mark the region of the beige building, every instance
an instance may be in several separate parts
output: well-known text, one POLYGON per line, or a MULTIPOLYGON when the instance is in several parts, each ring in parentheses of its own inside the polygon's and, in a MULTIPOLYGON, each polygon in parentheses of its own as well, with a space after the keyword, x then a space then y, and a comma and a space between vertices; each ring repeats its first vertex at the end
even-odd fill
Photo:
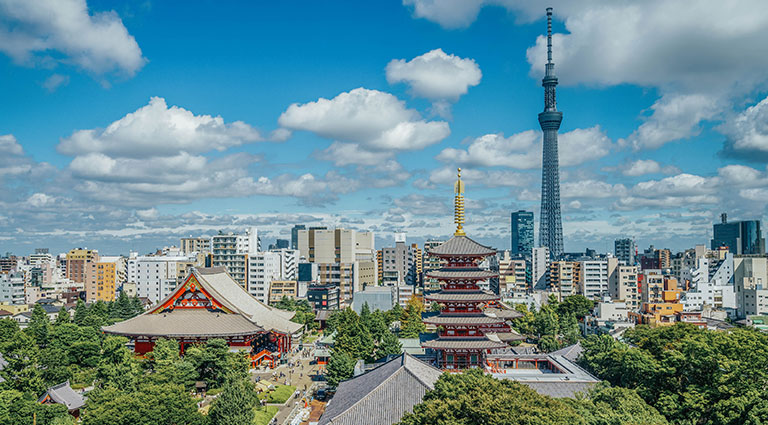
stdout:
POLYGON ((503 300, 508 301, 525 299, 529 289, 530 289, 527 280, 526 265, 526 261, 522 259, 512 259, 508 251, 504 251, 499 260, 499 281, 501 296, 503 300))
POLYGON ((188 255, 194 252, 199 253, 205 254, 211 252, 211 240, 208 238, 197 237, 197 238, 190 237, 186 238, 181 238, 180 243, 180 250, 183 255, 188 255))
POLYGON ((611 276, 609 286, 612 299, 624 302, 629 310, 635 310, 639 309, 641 304, 640 297, 640 293, 638 289, 638 266, 627 266, 619 265, 611 276))
POLYGON ((269 305, 279 302, 284 297, 295 299, 298 295, 298 282, 294 280, 273 280, 270 285, 269 296, 269 305))
POLYGON ((97 250, 92 250, 79 248, 73 249, 66 254, 66 278, 74 282, 83 284, 86 294, 86 302, 92 302, 97 300, 97 264, 100 260, 99 255, 97 250))
POLYGON ((549 292, 554 294, 561 300, 568 296, 577 294, 581 279, 581 265, 579 262, 567 261, 550 261, 547 287, 549 292))

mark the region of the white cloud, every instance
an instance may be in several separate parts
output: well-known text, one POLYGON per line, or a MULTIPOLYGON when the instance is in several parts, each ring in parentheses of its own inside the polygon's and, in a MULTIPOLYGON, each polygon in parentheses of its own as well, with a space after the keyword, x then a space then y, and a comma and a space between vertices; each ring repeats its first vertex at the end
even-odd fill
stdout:
MULTIPOLYGON (((487 171, 468 168, 462 168, 462 179, 469 188, 473 187, 521 187, 530 183, 530 178, 528 175, 505 170, 493 170, 487 171)), ((428 183, 421 181, 417 184, 426 188, 432 188, 442 186, 451 187, 457 178, 457 172, 456 168, 450 167, 443 167, 433 170, 430 174, 428 183)))
POLYGON ((245 143, 263 140, 259 132, 249 125, 241 121, 225 123, 221 116, 195 115, 190 111, 177 106, 168 107, 164 98, 153 96, 148 104, 112 123, 104 129, 91 129, 75 131, 70 137, 62 139, 57 148, 60 153, 71 155, 83 155, 89 153, 100 153, 111 156, 140 158, 173 155, 179 152, 200 153, 215 150, 221 151, 245 143))
MULTIPOLYGON (((502 166, 519 169, 533 169, 541 167, 541 145, 542 135, 540 131, 528 130, 506 138, 501 134, 489 134, 479 137, 472 141, 466 150, 451 148, 446 148, 438 154, 437 159, 443 162, 477 166, 502 166)), ((561 166, 573 166, 601 158, 609 154, 613 144, 598 125, 587 129, 576 129, 559 135, 559 157, 561 166)))
POLYGON ((727 138, 725 145, 725 152, 735 154, 746 157, 757 155, 762 159, 768 154, 768 96, 766 98, 737 115, 718 128, 727 138))
POLYGON ((647 159, 648 160, 639 159, 621 167, 622 175, 635 177, 650 174, 656 174, 660 173, 665 174, 672 174, 679 173, 680 170, 674 166, 663 166, 655 160, 647 159))
POLYGON ((437 22, 445 28, 458 28, 465 27, 472 23, 476 18, 478 13, 484 2, 483 0, 403 0, 403 4, 407 6, 413 6, 413 13, 416 18, 425 18, 437 22))
POLYGON ((57 74, 53 74, 43 82, 42 86, 50 92, 54 91, 61 86, 64 86, 68 84, 70 79, 69 76, 65 75, 57 74))
POLYGON ((425 121, 416 110, 406 108, 404 103, 389 93, 362 88, 358 88, 341 94, 332 99, 321 98, 316 101, 303 104, 293 104, 279 117, 279 124, 286 129, 311 131, 321 137, 337 141, 319 155, 326 158, 337 151, 343 155, 336 164, 371 164, 373 157, 382 158, 389 158, 398 152, 422 149, 442 140, 450 134, 448 123, 441 121, 425 121), (357 159, 351 154, 365 152, 357 159))
POLYGON ((621 184, 612 184, 601 181, 593 180, 581 180, 583 181, 565 182, 561 183, 561 194, 564 199, 575 198, 581 199, 598 198, 610 198, 624 196, 627 191, 626 187, 621 184))
POLYGON ((90 13, 85 0, 0 0, 0 49, 12 58, 18 63, 27 64, 60 62, 73 64, 80 68, 93 73, 102 74, 115 71, 128 76, 133 76, 146 62, 138 45, 114 11, 90 13))
POLYGON ((410 86, 413 95, 434 100, 445 99, 455 101, 461 96, 467 93, 469 87, 478 85, 482 77, 482 73, 475 60, 446 54, 442 49, 436 49, 408 61, 401 59, 392 60, 386 67, 386 77, 389 84, 405 83, 410 86))
POLYGON ((22 146, 18 143, 16 138, 13 135, 9 134, 7 135, 0 135, 0 151, 3 155, 1 156, 12 155, 17 156, 23 154, 23 150, 22 146))
POLYGON ((713 119, 721 111, 723 106, 720 100, 713 96, 700 94, 674 95, 666 94, 650 107, 654 113, 625 140, 620 140, 619 144, 628 144, 636 150, 645 149, 656 149, 669 142, 694 136, 700 133, 699 123, 703 120, 713 119))

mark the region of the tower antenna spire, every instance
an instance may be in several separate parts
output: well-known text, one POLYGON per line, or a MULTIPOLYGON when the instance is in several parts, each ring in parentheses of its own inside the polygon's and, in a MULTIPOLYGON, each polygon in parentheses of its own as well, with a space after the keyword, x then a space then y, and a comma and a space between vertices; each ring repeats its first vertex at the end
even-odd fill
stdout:
POLYGON ((461 179, 461 168, 458 168, 457 173, 457 180, 454 187, 455 191, 455 216, 454 220, 457 227, 454 236, 465 236, 465 233, 463 229, 463 224, 465 223, 464 202, 464 184, 461 179))
POLYGON ((548 63, 552 63, 552 16, 553 8, 549 6, 546 10, 547 20, 547 43, 548 63))

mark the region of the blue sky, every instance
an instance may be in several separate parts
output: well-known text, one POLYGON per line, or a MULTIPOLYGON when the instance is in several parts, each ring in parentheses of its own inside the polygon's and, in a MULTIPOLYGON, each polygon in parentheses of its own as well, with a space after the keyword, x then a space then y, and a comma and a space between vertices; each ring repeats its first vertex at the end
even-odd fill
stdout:
MULTIPOLYGON (((538 212, 541 143, 537 117, 543 106, 544 4, 532 1, 496 0, 217 2, 41 0, 0 0, 0 231, 0 251, 24 254, 39 246, 59 251, 85 245, 109 253, 141 252, 176 243, 179 237, 258 225, 265 241, 287 236, 294 222, 375 230, 380 246, 392 240, 392 232, 405 231, 413 241, 452 234, 452 183, 458 165, 466 170, 470 236, 501 249, 509 249, 509 212, 522 208, 538 212)), ((555 1, 554 58, 559 78, 558 107, 565 114, 561 131, 562 198, 566 250, 611 250, 614 237, 634 236, 641 246, 652 244, 678 249, 709 241, 712 224, 723 210, 734 219, 764 218, 767 193, 768 107, 764 70, 768 60, 768 4, 744 0, 726 7, 717 1, 555 1)))

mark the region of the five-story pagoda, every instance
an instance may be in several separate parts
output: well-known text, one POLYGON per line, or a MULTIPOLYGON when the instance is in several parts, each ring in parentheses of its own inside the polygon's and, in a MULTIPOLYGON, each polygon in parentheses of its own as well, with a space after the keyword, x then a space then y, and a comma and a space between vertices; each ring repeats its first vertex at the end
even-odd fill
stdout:
POLYGON ((497 340, 489 339, 486 334, 510 332, 510 327, 500 318, 487 316, 483 312, 483 308, 498 301, 498 296, 480 289, 478 282, 497 277, 497 273, 480 269, 479 265, 486 257, 497 254, 494 249, 480 244, 467 237, 463 229, 464 219, 464 185, 461 179, 461 168, 455 186, 455 221, 457 228, 451 239, 429 251, 429 255, 438 256, 444 265, 441 269, 427 273, 426 277, 437 279, 441 285, 441 292, 425 296, 427 301, 435 302, 440 305, 440 315, 425 319, 425 323, 436 325, 438 332, 438 338, 424 343, 423 347, 433 349, 437 354, 437 367, 444 369, 462 369, 470 367, 482 367, 485 357, 491 350, 505 348, 506 344, 497 340))

